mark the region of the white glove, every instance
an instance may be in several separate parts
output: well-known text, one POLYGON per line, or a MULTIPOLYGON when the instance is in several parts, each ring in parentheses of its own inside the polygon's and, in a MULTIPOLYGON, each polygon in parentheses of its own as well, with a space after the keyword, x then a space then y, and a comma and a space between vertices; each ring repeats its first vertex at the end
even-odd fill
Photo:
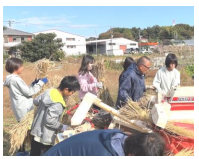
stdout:
POLYGON ((63 133, 66 129, 67 131, 68 126, 67 125, 63 125, 62 129, 61 130, 63 133))
POLYGON ((98 88, 102 89, 103 87, 103 83, 102 82, 99 82, 95 83, 97 88, 98 88))

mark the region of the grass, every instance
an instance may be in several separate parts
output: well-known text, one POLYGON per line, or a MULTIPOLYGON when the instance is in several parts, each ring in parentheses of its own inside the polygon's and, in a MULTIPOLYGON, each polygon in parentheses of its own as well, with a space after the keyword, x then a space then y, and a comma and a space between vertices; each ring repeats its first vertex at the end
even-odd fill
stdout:
MULTIPOLYGON (((3 155, 6 156, 10 155, 8 152, 10 147, 9 140, 8 132, 17 122, 11 109, 9 96, 9 92, 7 88, 3 87, 3 155)), ((76 76, 81 63, 82 56, 69 56, 71 57, 67 57, 64 61, 60 62, 56 62, 56 67, 60 69, 50 71, 47 78, 51 78, 55 76, 55 75, 63 77, 69 75, 74 75, 76 76)), ((123 70, 119 69, 107 69, 105 73, 105 80, 106 78, 105 84, 109 90, 112 98, 113 98, 114 102, 116 102, 118 90, 118 82, 119 76, 123 70)), ((34 64, 30 63, 25 63, 24 65, 24 69, 21 75, 20 75, 23 80, 28 84, 30 84, 35 79, 36 75, 35 71, 34 64)), ((194 86, 194 82, 189 75, 188 76, 184 68, 181 71, 181 86, 194 86)), ((145 81, 147 85, 151 85, 154 77, 157 71, 158 70, 150 70, 146 76, 146 80, 145 81)), ((94 56, 95 60, 102 59, 102 58, 106 60, 123 59, 123 60, 127 57, 125 56, 116 57, 98 56, 94 56)), ((5 76, 9 74, 7 73, 4 68, 3 73, 3 80, 5 80, 5 76)), ((140 57, 140 55, 129 55, 135 59, 136 59, 140 57)), ((77 96, 78 98, 77 93, 75 96, 75 100, 78 101, 77 96)), ((152 59, 154 55, 151 55, 152 59)))

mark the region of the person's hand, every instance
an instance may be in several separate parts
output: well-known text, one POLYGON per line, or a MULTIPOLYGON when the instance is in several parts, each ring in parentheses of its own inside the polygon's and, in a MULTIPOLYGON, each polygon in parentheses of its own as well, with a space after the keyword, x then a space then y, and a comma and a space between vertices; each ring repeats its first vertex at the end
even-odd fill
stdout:
POLYGON ((103 83, 101 82, 97 82, 96 85, 97 88, 102 89, 103 87, 103 83))
POLYGON ((32 82, 32 86, 33 86, 37 83, 38 83, 40 79, 34 78, 36 79, 32 82))
POLYGON ((67 131, 68 125, 63 125, 62 129, 61 130, 63 133, 66 129, 67 131))
POLYGON ((42 81, 46 84, 48 81, 48 79, 46 78, 42 78, 41 81, 42 81))
POLYGON ((155 90, 156 88, 152 85, 146 85, 146 89, 150 89, 155 90))

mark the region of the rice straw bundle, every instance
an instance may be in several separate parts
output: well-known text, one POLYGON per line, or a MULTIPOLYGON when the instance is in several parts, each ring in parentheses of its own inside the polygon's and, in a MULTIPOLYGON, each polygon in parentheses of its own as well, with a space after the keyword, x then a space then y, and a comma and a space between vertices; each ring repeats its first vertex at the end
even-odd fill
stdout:
MULTIPOLYGON (((28 112, 21 121, 12 128, 9 133, 11 135, 10 144, 11 146, 9 152, 10 152, 12 156, 14 152, 19 149, 21 145, 22 145, 24 141, 27 136, 29 128, 31 125, 33 120, 34 114, 34 110, 32 110, 28 112)), ((27 144, 30 144, 28 143, 30 140, 28 141, 27 139, 27 144)))
MULTIPOLYGON (((138 103, 133 101, 129 99, 126 105, 119 109, 120 114, 131 120, 133 119, 136 120, 140 120, 145 122, 149 125, 152 125, 153 123, 149 110, 145 108, 144 109, 140 107, 138 103)), ((185 128, 174 125, 171 121, 168 121, 166 127, 164 129, 172 133, 177 134, 177 135, 186 137, 190 138, 194 138, 194 132, 190 130, 185 129, 185 128)))
MULTIPOLYGON (((30 145, 31 140, 30 136, 30 132, 28 132, 29 128, 32 123, 34 118, 34 114, 37 110, 36 106, 35 109, 31 111, 30 111, 25 115, 23 119, 12 128, 9 133, 11 137, 10 140, 11 147, 9 151, 10 152, 13 154, 16 150, 20 148, 24 141, 25 139, 26 144, 29 145, 30 145)), ((40 78, 47 77, 47 73, 54 67, 54 64, 48 60, 47 59, 43 59, 36 62, 36 70, 37 78, 40 78)), ((55 86, 57 87, 58 83, 60 83, 62 77, 54 76, 52 80, 49 80, 48 84, 45 85, 42 89, 36 96, 40 94, 45 90, 48 88, 55 86)))
POLYGON ((172 123, 173 122, 168 121, 166 127, 165 128, 166 130, 171 132, 180 136, 191 138, 194 138, 194 131, 188 130, 182 127, 177 126, 172 123))
POLYGON ((93 68, 92 72, 95 77, 97 78, 98 82, 102 82, 103 84, 103 88, 101 89, 99 89, 99 97, 102 101, 103 102, 110 106, 114 107, 114 103, 112 97, 111 97, 109 89, 106 87, 104 83, 105 83, 105 79, 104 75, 105 71, 103 59, 102 60, 97 62, 93 67, 93 68))
POLYGON ((147 108, 149 102, 151 97, 151 95, 145 95, 141 98, 140 99, 138 102, 139 106, 143 108, 147 108))
POLYGON ((173 156, 194 156, 194 150, 192 150, 184 149, 180 151, 176 154, 173 156))
POLYGON ((39 78, 43 78, 47 76, 48 72, 52 70, 55 66, 55 63, 50 61, 47 59, 42 59, 40 60, 35 63, 36 71, 36 77, 39 78))
POLYGON ((133 101, 129 99, 128 100, 128 101, 125 106, 124 105, 121 109, 120 107, 119 113, 129 119, 132 120, 132 119, 139 120, 146 122, 147 124, 151 124, 152 122, 151 118, 150 117, 149 111, 145 108, 146 109, 141 108, 138 103, 133 101))

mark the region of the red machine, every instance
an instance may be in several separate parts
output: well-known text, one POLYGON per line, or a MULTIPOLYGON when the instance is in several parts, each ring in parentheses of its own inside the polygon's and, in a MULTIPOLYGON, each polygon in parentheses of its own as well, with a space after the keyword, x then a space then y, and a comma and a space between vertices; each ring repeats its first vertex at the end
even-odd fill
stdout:
MULTIPOLYGON (((194 131, 194 87, 180 87, 176 89, 178 90, 173 91, 173 93, 172 98, 168 100, 168 102, 171 106, 170 116, 169 117, 169 121, 173 121, 173 123, 177 126, 184 127, 182 128, 188 129, 194 131)), ((178 136, 170 134, 166 132, 161 131, 159 132, 166 140, 167 144, 167 148, 173 152, 175 154, 179 151, 183 149, 189 149, 193 150, 194 148, 194 139, 178 136)))

